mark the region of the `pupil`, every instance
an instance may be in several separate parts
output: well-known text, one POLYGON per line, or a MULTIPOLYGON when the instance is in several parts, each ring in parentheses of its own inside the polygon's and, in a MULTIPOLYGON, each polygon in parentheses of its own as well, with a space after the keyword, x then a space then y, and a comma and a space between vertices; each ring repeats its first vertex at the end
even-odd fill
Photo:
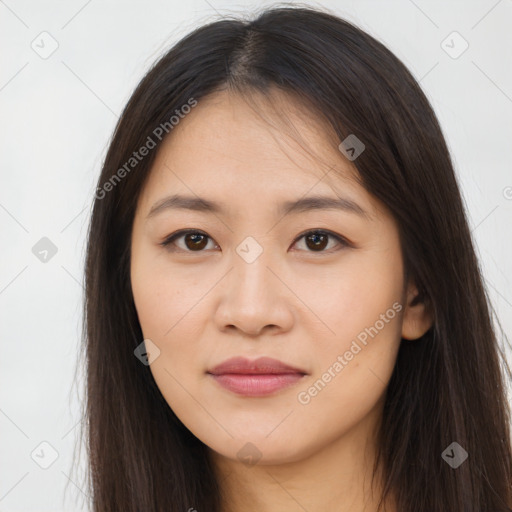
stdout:
POLYGON ((314 240, 312 247, 308 246, 310 248, 317 249, 321 249, 325 248, 327 239, 327 236, 323 234, 312 234, 307 237, 308 242, 310 240, 314 240), (319 239, 323 239, 320 242, 319 239))
POLYGON ((204 235, 198 234, 187 234, 186 237, 187 247, 192 250, 197 249, 202 249, 206 244, 205 242, 206 238, 204 235), (191 239, 193 245, 189 247, 188 243, 191 239))

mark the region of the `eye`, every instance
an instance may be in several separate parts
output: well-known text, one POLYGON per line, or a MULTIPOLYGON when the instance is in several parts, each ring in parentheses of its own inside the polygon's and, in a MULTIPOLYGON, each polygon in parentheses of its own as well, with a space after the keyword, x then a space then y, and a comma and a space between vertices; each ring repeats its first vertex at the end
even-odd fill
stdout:
MULTIPOLYGON (((307 252, 335 252, 333 251, 323 251, 329 244, 329 239, 336 240, 337 244, 347 248, 350 244, 341 236, 329 231, 321 230, 311 230, 302 234, 294 241, 294 245, 303 238, 307 248, 312 250, 307 252)), ((339 247, 335 250, 335 251, 340 249, 339 247)), ((332 249, 331 245, 330 249, 332 249)))
POLYGON ((207 240, 211 238, 205 233, 195 230, 181 230, 171 235, 160 244, 171 251, 175 250, 170 245, 176 245, 175 241, 184 238, 185 247, 177 247, 181 250, 188 252, 201 252, 207 245, 207 240))
MULTIPOLYGON (((196 230, 181 230, 167 237, 160 245, 164 246, 170 251, 176 251, 172 246, 177 246, 179 250, 186 252, 203 252, 203 250, 208 244, 208 240, 214 241, 206 233, 196 230), (184 246, 179 246, 176 242, 181 239, 183 239, 184 246)), ((341 236, 329 231, 319 230, 310 230, 298 236, 295 240, 292 245, 294 245, 302 239, 306 242, 307 252, 334 252, 324 250, 329 244, 329 239, 333 239, 344 248, 350 246, 349 242, 341 236)))

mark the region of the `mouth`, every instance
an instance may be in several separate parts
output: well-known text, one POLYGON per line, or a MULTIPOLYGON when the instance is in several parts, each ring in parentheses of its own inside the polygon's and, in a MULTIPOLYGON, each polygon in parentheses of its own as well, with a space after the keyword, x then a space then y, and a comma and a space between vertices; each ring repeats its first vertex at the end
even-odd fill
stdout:
POLYGON ((229 359, 207 371, 208 375, 222 387, 238 395, 255 397, 268 396, 297 383, 307 374, 304 370, 294 367, 272 358, 262 357, 252 361, 241 357, 229 359))

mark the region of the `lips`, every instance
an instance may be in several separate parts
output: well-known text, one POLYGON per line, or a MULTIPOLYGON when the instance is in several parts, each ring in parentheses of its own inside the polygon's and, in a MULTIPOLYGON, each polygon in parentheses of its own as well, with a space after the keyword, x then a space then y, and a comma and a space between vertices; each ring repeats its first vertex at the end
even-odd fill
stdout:
POLYGON ((227 360, 207 372, 214 375, 229 374, 285 374, 294 373, 307 374, 304 370, 290 366, 276 359, 265 357, 261 357, 252 361, 248 359, 240 357, 236 357, 227 360))
POLYGON ((265 357, 261 357, 255 360, 251 360, 240 357, 236 357, 227 360, 207 371, 207 372, 220 386, 236 394, 246 396, 264 396, 275 393, 280 390, 295 384, 304 377, 307 373, 302 369, 291 366, 273 358, 265 357))

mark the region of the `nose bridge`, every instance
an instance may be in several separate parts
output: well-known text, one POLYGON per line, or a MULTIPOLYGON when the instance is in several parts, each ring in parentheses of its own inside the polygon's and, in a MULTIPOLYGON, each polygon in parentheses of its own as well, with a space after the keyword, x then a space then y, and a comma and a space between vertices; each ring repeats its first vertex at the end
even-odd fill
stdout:
POLYGON ((267 267, 271 265, 270 257, 271 251, 269 247, 265 247, 261 237, 259 241, 252 236, 248 236, 236 247, 234 257, 234 274, 233 278, 235 286, 241 288, 241 292, 251 295, 258 294, 269 290, 272 286, 270 279, 272 274, 267 267))

